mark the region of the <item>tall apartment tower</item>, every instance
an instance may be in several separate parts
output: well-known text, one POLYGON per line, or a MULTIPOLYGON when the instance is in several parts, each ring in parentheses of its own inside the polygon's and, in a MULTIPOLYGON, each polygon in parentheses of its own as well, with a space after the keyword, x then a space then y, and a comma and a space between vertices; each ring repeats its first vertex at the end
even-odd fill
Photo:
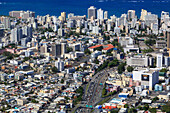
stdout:
POLYGON ((12 29, 11 32, 11 42, 16 43, 18 43, 21 39, 23 37, 22 34, 22 29, 18 28, 14 28, 16 29, 12 29))
POLYGON ((61 44, 59 43, 55 44, 53 44, 52 47, 52 51, 51 52, 52 56, 59 57, 61 56, 61 44))
POLYGON ((60 60, 60 58, 57 59, 59 60, 55 62, 55 68, 56 66, 59 72, 60 70, 60 72, 64 70, 64 61, 60 60))
POLYGON ((163 63, 163 54, 157 54, 157 66, 158 68, 162 67, 163 63))
POLYGON ((104 19, 108 19, 108 11, 105 11, 104 14, 104 19))
POLYGON ((90 6, 92 7, 88 8, 88 19, 91 19, 92 16, 95 20, 97 17, 96 11, 97 13, 97 11, 95 7, 94 6, 90 6))
POLYGON ((58 28, 58 35, 60 36, 64 36, 64 29, 60 28, 59 30, 58 28))
POLYGON ((61 43, 61 55, 63 56, 66 52, 66 43, 61 43))
POLYGON ((142 9, 141 14, 140 20, 144 21, 145 19, 146 14, 147 16, 147 10, 142 9))
POLYGON ((65 22, 66 20, 66 12, 62 12, 61 14, 61 18, 62 16, 65 22))
POLYGON ((170 32, 167 32, 167 49, 169 49, 170 51, 170 32))
POLYGON ((135 19, 135 10, 128 10, 128 19, 129 21, 133 19, 134 17, 135 19))
POLYGON ((22 26, 23 35, 28 37, 32 37, 32 26, 24 26, 23 28, 22 26))
POLYGON ((4 29, 10 29, 11 25, 10 24, 10 18, 8 17, 4 17, 3 20, 4 29))
POLYGON ((97 10, 97 19, 101 19, 102 21, 103 17, 103 11, 104 10, 101 9, 97 10))

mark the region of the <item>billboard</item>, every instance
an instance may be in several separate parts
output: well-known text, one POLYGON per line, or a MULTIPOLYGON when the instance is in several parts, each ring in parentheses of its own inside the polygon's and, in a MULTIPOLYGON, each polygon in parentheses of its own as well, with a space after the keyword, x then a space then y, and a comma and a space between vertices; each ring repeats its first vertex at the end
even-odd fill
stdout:
POLYGON ((143 74, 141 78, 142 78, 143 81, 149 81, 149 75, 143 74))

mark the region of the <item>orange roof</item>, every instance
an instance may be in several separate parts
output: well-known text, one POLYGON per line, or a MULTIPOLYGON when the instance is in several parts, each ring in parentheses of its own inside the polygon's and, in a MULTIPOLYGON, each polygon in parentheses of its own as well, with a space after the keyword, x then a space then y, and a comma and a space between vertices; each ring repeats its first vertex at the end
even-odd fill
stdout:
POLYGON ((96 45, 88 48, 92 49, 97 48, 102 46, 104 45, 96 45))
POLYGON ((96 45, 88 48, 93 49, 103 46, 107 46, 108 47, 101 49, 104 50, 108 50, 113 48, 115 47, 111 44, 104 45, 100 44, 102 45, 96 45))
POLYGON ((108 47, 101 49, 104 50, 108 50, 113 48, 115 47, 111 44, 106 45, 104 46, 108 46, 108 47))

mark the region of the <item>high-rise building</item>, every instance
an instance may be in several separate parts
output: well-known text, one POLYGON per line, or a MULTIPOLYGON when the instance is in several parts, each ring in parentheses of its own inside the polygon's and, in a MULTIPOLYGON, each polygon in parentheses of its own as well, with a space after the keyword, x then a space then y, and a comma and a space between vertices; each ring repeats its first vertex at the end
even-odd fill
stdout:
POLYGON ((158 24, 158 15, 153 14, 149 13, 145 16, 145 21, 144 19, 146 26, 147 26, 151 27, 152 24, 158 24))
POLYGON ((29 11, 12 11, 8 13, 10 14, 9 15, 12 17, 20 18, 25 19, 32 17, 35 17, 35 12, 29 11))
POLYGON ((0 29, 0 37, 3 37, 4 35, 4 29, 0 29))
POLYGON ((170 18, 169 16, 169 12, 166 12, 162 11, 161 14, 161 22, 165 22, 165 23, 169 22, 170 18))
POLYGON ((111 29, 111 21, 108 21, 107 26, 107 31, 109 32, 111 29))
POLYGON ((48 48, 47 44, 45 44, 41 46, 40 49, 40 53, 42 53, 43 54, 48 52, 48 48))
POLYGON ((66 12, 62 12, 61 14, 61 18, 62 16, 65 22, 66 20, 66 12))
POLYGON ((24 26, 23 28, 22 26, 23 35, 28 37, 32 37, 32 26, 24 26))
POLYGON ((60 60, 60 59, 59 57, 58 61, 55 62, 55 67, 57 67, 58 71, 63 71, 64 69, 64 62, 60 60))
POLYGON ((103 10, 101 8, 97 10, 97 19, 101 19, 102 21, 103 17, 103 10))
POLYGON ((66 43, 61 43, 61 55, 63 56, 66 52, 66 43))
POLYGON ((61 56, 61 44, 59 43, 55 44, 53 44, 52 47, 52 51, 51 52, 52 56, 59 57, 61 56))
POLYGON ((91 19, 93 17, 95 20, 97 16, 95 15, 97 15, 96 12, 97 12, 95 7, 94 6, 90 6, 92 7, 88 8, 88 19, 91 19))
POLYGON ((22 29, 18 28, 14 28, 16 29, 12 29, 11 32, 11 42, 16 43, 17 43, 21 40, 22 36, 22 29))
POLYGON ((166 67, 169 67, 170 65, 170 57, 169 56, 165 56, 164 59, 165 62, 164 63, 166 67))
POLYGON ((10 24, 10 18, 8 17, 4 17, 3 20, 4 29, 10 29, 11 25, 10 24))
POLYGON ((68 19, 72 17, 74 17, 74 13, 69 13, 68 15, 68 19))
POLYGON ((108 19, 108 11, 105 11, 104 14, 104 19, 108 19))
POLYGON ((128 10, 128 20, 131 21, 134 17, 135 19, 135 10, 128 10))
POLYGON ((64 36, 64 29, 60 28, 59 30, 58 28, 58 35, 60 36, 64 36))
POLYGON ((163 54, 157 54, 157 67, 160 67, 158 68, 162 67, 163 63, 163 54))
POLYGON ((170 32, 167 32, 167 48, 170 49, 170 32))
POLYGON ((141 14, 140 20, 144 21, 145 19, 146 14, 147 16, 147 10, 142 9, 141 14))

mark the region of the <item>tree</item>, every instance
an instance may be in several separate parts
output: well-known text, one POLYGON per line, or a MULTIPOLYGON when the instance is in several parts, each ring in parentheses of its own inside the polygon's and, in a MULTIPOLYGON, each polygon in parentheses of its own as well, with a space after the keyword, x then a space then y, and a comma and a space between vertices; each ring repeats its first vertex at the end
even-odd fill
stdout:
POLYGON ((137 113, 137 110, 134 108, 130 108, 128 111, 128 113, 137 113))
POLYGON ((23 63, 24 62, 29 60, 29 57, 24 57, 23 63))
POLYGON ((114 60, 109 63, 108 62, 108 67, 110 67, 117 66, 119 62, 117 61, 119 60, 115 59, 114 60))
POLYGON ((161 72, 165 72, 165 74, 168 70, 169 69, 163 68, 159 71, 161 72))
POLYGON ((7 51, 3 52, 3 55, 7 57, 6 59, 13 59, 14 56, 15 55, 9 52, 5 52, 7 51))
POLYGON ((156 108, 149 108, 149 111, 152 113, 156 113, 157 112, 156 108))
POLYGON ((102 51, 103 47, 104 46, 101 46, 97 48, 94 50, 102 51))
POLYGON ((143 108, 143 110, 147 111, 149 109, 149 105, 147 104, 145 104, 143 108))
POLYGON ((61 79, 61 83, 63 84, 64 83, 64 79, 61 79))
POLYGON ((155 97, 155 99, 154 97, 152 101, 154 102, 160 99, 157 97, 155 97))
POLYGON ((85 49, 84 53, 87 54, 91 54, 90 50, 89 49, 85 49))
POLYGON ((170 113, 170 109, 169 105, 170 107, 170 102, 169 102, 165 105, 161 107, 163 108, 161 108, 163 112, 170 113))
POLYGON ((155 43, 156 45, 156 40, 150 39, 148 40, 146 40, 145 43, 146 45, 153 46, 155 43))
POLYGON ((123 63, 119 65, 118 68, 118 73, 121 74, 125 71, 125 65, 127 64, 123 63))
POLYGON ((133 67, 129 66, 128 65, 127 70, 128 72, 132 72, 133 71, 133 67))
POLYGON ((128 104, 126 104, 125 103, 124 108, 128 108, 128 104))
POLYGON ((94 63, 99 64, 99 60, 97 58, 96 60, 95 58, 94 63))
POLYGON ((55 67, 52 67, 52 71, 53 73, 57 73, 58 71, 57 67, 53 66, 55 67))
POLYGON ((74 50, 70 47, 67 47, 66 49, 67 53, 72 52, 74 50))

